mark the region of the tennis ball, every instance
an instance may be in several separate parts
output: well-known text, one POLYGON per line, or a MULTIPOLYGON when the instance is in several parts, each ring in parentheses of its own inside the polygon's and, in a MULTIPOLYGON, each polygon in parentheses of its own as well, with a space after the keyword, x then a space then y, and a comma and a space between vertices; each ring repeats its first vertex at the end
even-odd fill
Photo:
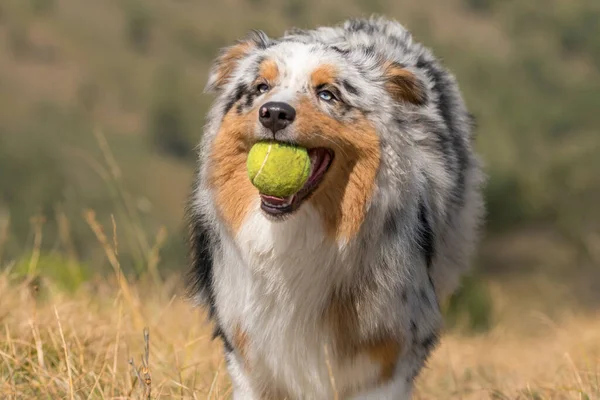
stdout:
POLYGON ((253 185, 263 194, 283 198, 288 197, 298 192, 304 185, 308 179, 310 174, 310 158, 305 148, 277 142, 269 142, 258 142, 252 147, 248 155, 247 162, 247 168, 249 177, 253 185))

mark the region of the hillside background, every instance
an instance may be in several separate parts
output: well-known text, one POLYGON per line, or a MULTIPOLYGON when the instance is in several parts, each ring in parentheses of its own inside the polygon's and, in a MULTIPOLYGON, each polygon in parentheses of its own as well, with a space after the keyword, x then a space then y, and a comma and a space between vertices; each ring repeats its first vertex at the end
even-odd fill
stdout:
POLYGON ((221 48, 256 27, 275 37, 291 26, 310 27, 339 22, 348 17, 380 13, 399 20, 438 55, 457 76, 467 102, 478 121, 477 144, 490 178, 486 191, 488 210, 485 237, 475 260, 476 270, 450 308, 466 311, 471 325, 478 327, 539 312, 556 317, 573 310, 595 312, 600 306, 600 3, 596 0, 289 0, 1 0, 0 5, 0 264, 26 269, 34 251, 38 269, 74 288, 84 279, 111 268, 83 215, 85 210, 94 209, 99 221, 109 228, 113 214, 118 231, 120 264, 130 276, 141 273, 154 246, 162 258, 155 272, 163 277, 179 274, 185 269, 183 213, 194 171, 194 146, 198 143, 211 97, 202 93, 210 63, 221 48))

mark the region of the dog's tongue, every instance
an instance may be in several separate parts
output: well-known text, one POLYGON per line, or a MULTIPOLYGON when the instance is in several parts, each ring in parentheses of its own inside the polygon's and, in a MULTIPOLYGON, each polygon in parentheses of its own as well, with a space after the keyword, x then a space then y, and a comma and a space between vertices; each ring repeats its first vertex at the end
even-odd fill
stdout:
POLYGON ((292 202, 293 198, 293 195, 285 198, 262 194, 260 194, 262 200, 270 205, 277 207, 283 207, 288 205, 292 202))

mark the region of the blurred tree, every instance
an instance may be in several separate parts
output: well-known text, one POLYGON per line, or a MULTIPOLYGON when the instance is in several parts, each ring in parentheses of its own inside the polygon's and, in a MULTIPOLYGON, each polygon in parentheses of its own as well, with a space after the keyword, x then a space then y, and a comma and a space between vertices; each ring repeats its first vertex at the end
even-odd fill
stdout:
POLYGON ((469 8, 475 11, 480 12, 489 12, 493 9, 495 1, 497 0, 465 0, 469 8))
POLYGON ((125 5, 126 35, 130 45, 134 50, 140 53, 146 53, 149 49, 151 38, 153 23, 150 12, 144 3, 138 0, 128 0, 125 5))
POLYGON ((89 112, 93 112, 97 105, 100 97, 100 89, 97 84, 93 82, 88 80, 81 83, 78 88, 77 93, 77 98, 83 109, 89 112))
POLYGON ((32 10, 34 14, 39 15, 49 14, 55 10, 56 6, 56 0, 30 0, 30 5, 32 10))
POLYGON ((16 58, 23 58, 28 55, 32 47, 29 35, 29 27, 27 21, 11 20, 8 29, 8 44, 13 56, 16 58))
POLYGON ((193 145, 191 134, 186 114, 186 96, 182 82, 181 72, 172 67, 165 67, 159 71, 155 81, 154 98, 149 113, 148 120, 150 137, 155 148, 163 154, 183 159, 191 156, 193 145))
POLYGON ((289 0, 284 3, 283 11, 285 16, 297 26, 301 26, 306 20, 306 14, 308 6, 305 1, 301 0, 289 0))
POLYGON ((447 325, 451 328, 456 328, 472 332, 479 332, 488 330, 493 324, 494 311, 492 299, 485 284, 481 280, 480 274, 473 274, 464 278, 460 289, 451 297, 445 310, 445 317, 447 325))
POLYGON ((55 204, 63 199, 63 192, 66 180, 58 159, 58 154, 52 150, 53 146, 47 141, 32 137, 22 133, 0 133, 0 169, 1 173, 0 186, 0 207, 8 210, 11 215, 11 231, 18 239, 20 246, 17 250, 22 249, 26 244, 31 231, 30 218, 35 215, 53 215, 53 208, 55 204))

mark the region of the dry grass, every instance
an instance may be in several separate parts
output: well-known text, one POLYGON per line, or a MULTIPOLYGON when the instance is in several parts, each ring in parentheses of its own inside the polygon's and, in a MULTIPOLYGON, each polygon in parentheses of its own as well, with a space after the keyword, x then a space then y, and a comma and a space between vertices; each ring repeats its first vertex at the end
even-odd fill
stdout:
POLYGON ((175 295, 166 297, 168 282, 163 291, 156 290, 151 283, 130 286, 131 304, 125 299, 116 281, 103 281, 91 283, 74 295, 65 295, 47 283, 38 291, 31 281, 15 280, 5 273, 0 278, 0 324, 2 328, 0 343, 0 398, 64 398, 73 399, 142 397, 144 390, 130 364, 130 359, 140 370, 140 375, 145 381, 151 373, 152 398, 162 397, 216 399, 227 397, 228 383, 222 370, 221 348, 218 343, 210 341, 210 328, 206 326, 203 314, 175 295), (150 329, 148 371, 144 371, 144 325, 150 329))
MULTIPOLYGON (((204 315, 178 296, 168 294, 178 292, 172 282, 165 282, 160 290, 151 282, 129 285, 129 299, 125 296, 116 281, 100 280, 89 284, 74 295, 67 295, 54 288, 50 282, 16 279, 8 270, 0 276, 0 323, 2 330, 0 345, 0 398, 57 398, 80 399, 103 398, 146 398, 151 384, 152 398, 229 399, 230 387, 221 355, 221 344, 210 341, 210 328, 204 324, 204 315), (150 336, 148 356, 144 357, 144 326, 149 328, 150 336), (136 364, 139 374, 132 370, 132 364, 136 364)), ((498 327, 488 334, 471 337, 451 333, 446 336, 430 361, 429 367, 419 380, 415 399, 589 399, 600 398, 600 318, 573 318, 558 326, 548 321, 540 320, 538 332, 533 336, 524 337, 513 333, 508 327, 498 327)))
POLYGON ((471 337, 454 334, 447 335, 442 341, 442 345, 436 350, 419 382, 417 399, 437 399, 441 398, 464 399, 600 399, 600 317, 571 317, 557 325, 551 321, 540 318, 537 332, 530 335, 517 334, 508 326, 500 326, 485 335, 471 337))

